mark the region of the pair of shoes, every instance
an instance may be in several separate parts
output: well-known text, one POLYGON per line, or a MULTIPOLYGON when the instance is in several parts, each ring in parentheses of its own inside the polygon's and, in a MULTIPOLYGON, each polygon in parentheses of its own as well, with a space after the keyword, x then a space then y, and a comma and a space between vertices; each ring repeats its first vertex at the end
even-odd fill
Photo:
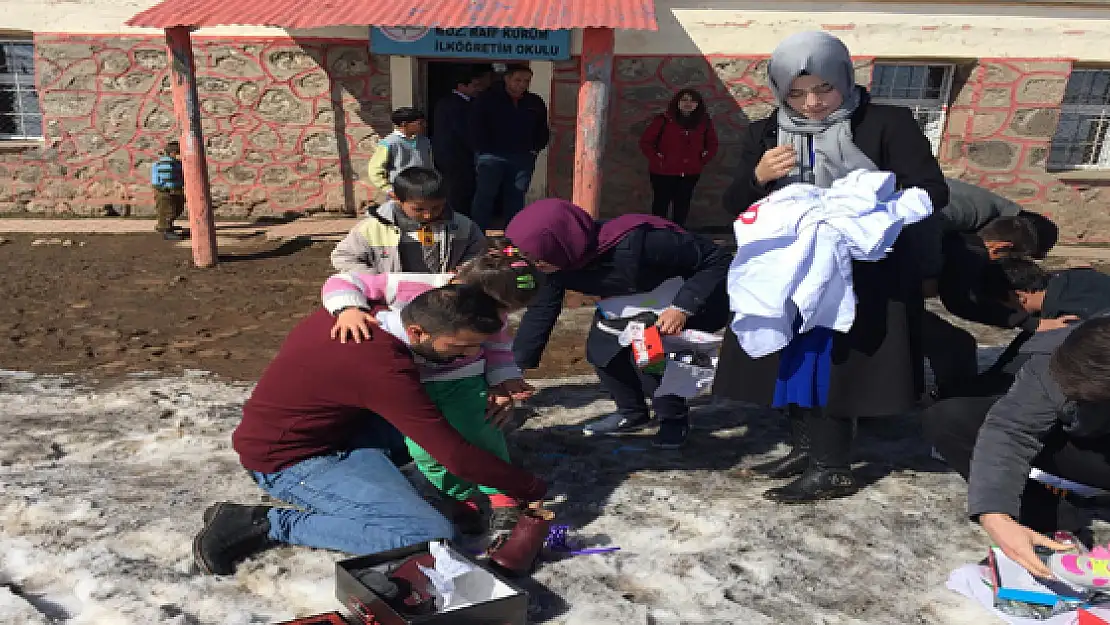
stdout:
POLYGON ((810 457, 810 440, 805 421, 800 413, 796 410, 791 410, 788 415, 791 431, 791 451, 784 457, 771 461, 756 465, 750 468, 755 472, 773 479, 785 479, 801 475, 809 465, 810 457))
POLYGON ((653 446, 660 449, 678 449, 684 446, 687 440, 690 431, 689 418, 686 416, 676 418, 662 419, 660 422, 660 427, 653 440, 653 446))
POLYGON ((185 238, 181 235, 171 230, 162 232, 162 238, 167 241, 181 241, 185 238))
POLYGON ((631 416, 615 413, 600 418, 588 424, 583 427, 583 435, 587 436, 602 435, 616 435, 634 432, 641 430, 651 423, 651 417, 647 414, 631 416))
POLYGON ((856 426, 853 420, 827 417, 819 408, 802 410, 802 418, 810 440, 809 462, 801 476, 786 485, 765 491, 764 498, 780 503, 797 504, 846 497, 858 492, 859 486, 852 473, 850 460, 852 443, 856 426))
POLYGON ((225 502, 221 502, 205 510, 203 516, 205 525, 194 539, 192 547, 195 562, 202 571, 216 575, 229 575, 233 573, 237 562, 269 547, 274 543, 269 537, 270 524, 267 516, 272 507, 263 505, 251 506, 225 502))

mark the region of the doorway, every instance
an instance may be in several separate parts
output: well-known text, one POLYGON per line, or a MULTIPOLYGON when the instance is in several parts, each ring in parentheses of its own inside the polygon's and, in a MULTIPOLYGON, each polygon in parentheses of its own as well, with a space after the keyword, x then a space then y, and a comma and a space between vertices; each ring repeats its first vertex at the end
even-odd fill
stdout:
POLYGON ((434 134, 434 109, 437 103, 455 89, 455 81, 460 71, 470 68, 480 70, 484 69, 491 72, 493 82, 502 81, 507 63, 484 63, 431 60, 427 60, 423 69, 424 83, 423 100, 426 104, 426 110, 428 130, 429 135, 434 134))

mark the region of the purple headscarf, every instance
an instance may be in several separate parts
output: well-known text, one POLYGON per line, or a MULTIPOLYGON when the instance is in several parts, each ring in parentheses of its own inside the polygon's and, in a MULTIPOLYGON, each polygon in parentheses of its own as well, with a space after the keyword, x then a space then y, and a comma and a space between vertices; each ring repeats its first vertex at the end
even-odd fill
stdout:
POLYGON ((568 201, 559 199, 544 199, 530 204, 514 217, 506 228, 505 234, 517 248, 534 260, 546 262, 561 269, 579 269, 614 247, 632 230, 643 225, 683 232, 679 226, 661 217, 639 214, 627 214, 602 222, 597 222, 582 208, 568 201))

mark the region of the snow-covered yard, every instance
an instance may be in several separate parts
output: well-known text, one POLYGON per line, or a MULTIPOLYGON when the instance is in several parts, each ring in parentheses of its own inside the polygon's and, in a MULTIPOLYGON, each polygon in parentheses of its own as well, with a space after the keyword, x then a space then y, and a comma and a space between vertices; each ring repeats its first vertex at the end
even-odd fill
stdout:
MULTIPOLYGON (((913 418, 863 423, 857 454, 860 474, 873 485, 852 499, 789 508, 764 501, 759 495, 769 484, 742 469, 776 450, 785 426, 766 411, 705 403, 695 409, 696 430, 682 452, 653 451, 645 438, 582 438, 576 425, 612 408, 591 378, 547 381, 535 403, 541 414, 511 438, 518 458, 549 478, 560 519, 599 544, 620 545, 620 552, 547 563, 534 577, 532 617, 536 622, 593 624, 706 623, 990 623, 992 616, 943 588, 949 571, 984 555, 984 539, 963 517, 965 490, 961 480, 931 459, 913 418)), ((197 574, 189 549, 204 507, 217 499, 258 502, 261 494, 237 463, 228 441, 250 386, 223 382, 199 373, 176 378, 132 378, 106 387, 83 386, 74 379, 5 373, 0 378, 0 583, 0 623, 233 625, 274 621, 337 608, 333 586, 334 553, 297 548, 278 548, 243 564, 235 577, 220 579, 197 574)))

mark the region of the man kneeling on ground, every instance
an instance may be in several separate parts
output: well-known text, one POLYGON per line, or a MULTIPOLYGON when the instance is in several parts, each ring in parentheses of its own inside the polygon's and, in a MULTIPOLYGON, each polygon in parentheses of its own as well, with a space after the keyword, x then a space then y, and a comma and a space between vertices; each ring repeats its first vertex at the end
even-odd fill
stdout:
POLYGON ((1085 543, 1090 540, 1083 508, 1106 507, 1106 497, 1093 497, 1064 493, 1029 479, 1031 466, 1061 478, 1098 489, 1110 489, 1110 318, 1101 315, 1074 327, 1039 334, 1027 347, 1032 354, 1005 396, 953 398, 933 405, 921 415, 926 436, 950 467, 967 479, 969 513, 1006 554, 1033 573, 1048 578, 1049 571, 1033 552, 1036 546, 1063 549, 1045 535, 1057 530, 1076 532, 1085 543))
MULTIPOLYGON (((205 526, 193 541, 194 556, 201 570, 220 575, 232 574, 236 562, 273 544, 285 543, 359 554, 374 553, 454 536, 454 526, 418 493, 397 467, 410 461, 403 437, 408 436, 453 474, 477 484, 489 485, 523 502, 536 502, 546 493, 545 481, 468 443, 442 416, 423 388, 409 345, 372 326, 369 340, 343 343, 329 339, 334 318, 323 308, 305 319, 289 334, 244 407, 243 419, 231 438, 242 463, 265 492, 297 508, 219 503, 205 511, 205 526)), ((486 307, 472 306, 471 298, 416 298, 405 310, 411 315, 421 312, 419 307, 456 302, 455 310, 437 312, 454 316, 453 331, 425 336, 421 350, 443 360, 475 354, 489 335, 485 330, 502 325, 495 301, 486 307)))

